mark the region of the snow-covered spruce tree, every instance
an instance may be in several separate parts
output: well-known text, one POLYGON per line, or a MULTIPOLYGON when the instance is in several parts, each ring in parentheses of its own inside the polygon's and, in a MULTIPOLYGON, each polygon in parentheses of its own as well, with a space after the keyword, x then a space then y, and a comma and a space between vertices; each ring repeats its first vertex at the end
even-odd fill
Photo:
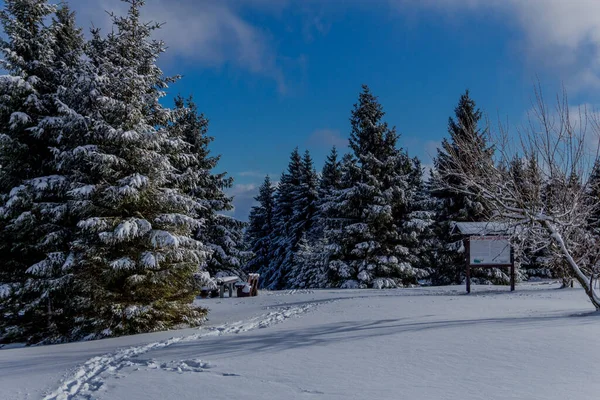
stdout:
POLYGON ((65 4, 59 7, 49 26, 44 23, 55 9, 44 1, 14 1, 6 1, 0 17, 7 37, 2 47, 5 54, 3 66, 11 75, 2 77, 1 91, 3 133, 0 145, 0 181, 2 201, 0 229, 0 252, 5 256, 0 281, 8 282, 0 292, 10 295, 0 301, 0 312, 4 317, 5 340, 17 340, 31 342, 62 340, 70 325, 66 312, 72 287, 68 245, 72 232, 67 195, 69 181, 62 172, 58 158, 60 144, 64 133, 70 129, 63 119, 65 86, 68 76, 74 76, 79 68, 83 45, 82 31, 75 26, 74 15, 65 4))
POLYGON ((321 174, 318 191, 317 210, 314 217, 313 226, 314 236, 323 238, 325 232, 326 224, 329 215, 328 206, 332 200, 333 193, 342 188, 342 164, 335 145, 331 150, 325 161, 321 174))
MULTIPOLYGON (((305 176, 304 182, 306 188, 311 188, 318 180, 317 196, 314 200, 314 189, 310 189, 304 196, 312 201, 305 201, 305 206, 299 208, 311 211, 302 213, 307 218, 312 215, 311 225, 297 231, 303 233, 293 257, 293 268, 287 279, 287 286, 291 288, 310 288, 329 287, 328 276, 328 262, 330 250, 328 244, 329 231, 327 225, 328 219, 331 213, 328 208, 332 201, 333 194, 342 187, 342 164, 338 157, 337 149, 333 147, 324 164, 320 180, 311 172, 305 176)), ((311 163, 304 162, 304 173, 309 172, 311 163)))
POLYGON ((419 159, 415 157, 411 160, 412 164, 412 170, 409 176, 409 186, 408 195, 410 196, 408 217, 402 227, 402 231, 404 238, 406 247, 410 249, 409 261, 416 269, 415 279, 429 279, 438 261, 439 241, 435 233, 435 221, 437 206, 436 199, 431 197, 428 182, 425 182, 423 176, 424 172, 419 159))
POLYGON ((382 107, 366 85, 364 87, 352 112, 350 146, 354 155, 344 158, 342 188, 336 191, 328 208, 332 213, 328 221, 331 244, 330 278, 334 284, 344 287, 359 286, 392 287, 400 283, 407 283, 414 280, 416 270, 408 263, 409 249, 405 247, 401 228, 408 217, 409 207, 409 176, 411 172, 410 159, 404 151, 397 148, 398 133, 382 121, 384 114, 382 107))
POLYGON ((246 242, 252 254, 252 258, 249 260, 244 269, 249 273, 253 273, 265 271, 268 267, 273 245, 271 244, 273 228, 274 198, 275 188, 272 183, 270 178, 267 174, 263 183, 259 189, 259 195, 254 199, 258 202, 258 206, 253 206, 250 212, 248 227, 246 233, 246 242))
POLYGON ((244 230, 246 223, 238 220, 230 216, 219 214, 215 214, 207 228, 207 245, 211 251, 211 255, 207 258, 205 269, 213 277, 236 275, 242 279, 247 278, 242 268, 251 257, 253 253, 246 249, 244 234, 244 230))
POLYGON ((297 249, 294 253, 294 268, 288 277, 287 284, 289 288, 326 288, 331 286, 328 280, 328 272, 329 252, 326 239, 317 237, 309 241, 305 234, 297 244, 297 249))
POLYGON ((249 255, 244 248, 243 233, 244 223, 222 214, 233 209, 232 199, 224 193, 224 189, 231 187, 234 180, 225 173, 214 173, 221 156, 210 155, 209 144, 215 139, 208 135, 208 120, 198 112, 197 106, 191 98, 185 100, 179 96, 175 98, 175 122, 169 126, 170 137, 178 144, 173 147, 172 162, 174 167, 173 180, 183 193, 195 197, 203 206, 201 211, 196 217, 203 221, 203 227, 196 232, 197 238, 211 250, 206 262, 199 267, 214 276, 223 274, 245 277, 241 268, 249 255))
POLYGON ((273 230, 271 234, 271 253, 269 257, 269 266, 260 270, 262 286, 271 289, 281 289, 285 287, 285 275, 288 273, 293 262, 293 254, 292 250, 293 244, 294 203, 296 199, 296 194, 300 186, 302 166, 302 159, 297 147, 291 154, 289 164, 286 172, 282 173, 280 180, 275 193, 275 200, 273 214, 273 230))
POLYGON ((71 180, 74 186, 71 190, 79 220, 77 237, 71 244, 76 265, 75 284, 78 295, 73 301, 80 316, 75 320, 70 339, 95 338, 165 329, 182 324, 199 324, 206 312, 191 305, 195 292, 193 274, 206 257, 206 247, 192 235, 203 226, 198 216, 203 208, 202 200, 186 193, 172 181, 176 172, 171 155, 186 145, 180 138, 171 136, 168 128, 174 113, 159 103, 170 80, 164 77, 155 62, 165 48, 163 42, 151 40, 151 35, 160 25, 140 21, 141 0, 128 0, 129 10, 125 17, 113 15, 113 31, 103 38, 97 29, 86 49, 86 55, 89 60, 87 74, 79 79, 80 86, 72 89, 81 95, 80 122, 87 128, 71 138, 63 162, 72 171, 71 180))
POLYGON ((450 140, 444 139, 434 162, 434 172, 432 176, 432 194, 440 200, 435 229, 442 245, 438 254, 440 261, 432 276, 433 284, 444 284, 461 283, 464 273, 464 254, 460 235, 451 233, 451 222, 469 222, 484 221, 487 216, 485 204, 479 198, 447 188, 456 186, 459 182, 445 182, 449 179, 458 180, 452 172, 457 168, 457 161, 449 155, 454 154, 462 161, 477 164, 487 163, 492 159, 493 150, 486 141, 487 130, 479 127, 482 115, 467 90, 460 98, 455 111, 455 118, 449 117, 448 130, 450 140))
MULTIPOLYGON (((298 186, 293 194, 293 214, 291 219, 290 230, 288 233, 288 253, 292 255, 289 263, 283 267, 287 270, 284 287, 293 287, 301 268, 296 262, 296 254, 299 250, 300 241, 305 238, 304 250, 307 250, 311 243, 315 243, 317 238, 314 228, 315 217, 317 213, 319 181, 310 153, 306 151, 302 159, 300 170, 300 181, 298 186)), ((303 263, 303 267, 306 267, 307 263, 303 263)))
POLYGON ((296 245, 303 235, 312 233, 314 222, 314 218, 317 212, 319 183, 319 178, 314 166, 312 158, 308 150, 303 155, 300 171, 300 182, 294 194, 293 212, 292 225, 293 241, 296 245))

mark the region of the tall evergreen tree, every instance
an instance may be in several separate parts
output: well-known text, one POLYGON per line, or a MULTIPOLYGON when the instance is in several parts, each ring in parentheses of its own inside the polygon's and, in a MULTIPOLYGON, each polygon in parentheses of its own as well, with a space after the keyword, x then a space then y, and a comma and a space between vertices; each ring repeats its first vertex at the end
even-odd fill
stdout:
POLYGON ((487 132, 479 127, 482 115, 467 90, 460 98, 455 111, 455 118, 449 117, 448 128, 450 140, 444 139, 434 162, 435 170, 432 179, 432 194, 439 199, 435 230, 440 240, 439 256, 440 262, 433 275, 433 283, 440 284, 460 283, 464 274, 464 255, 461 243, 461 237, 456 233, 451 233, 451 222, 472 222, 483 221, 487 218, 485 204, 478 198, 451 190, 446 188, 457 186, 455 181, 460 178, 453 174, 457 171, 457 160, 477 166, 483 166, 492 163, 493 150, 487 143, 485 136, 487 132))
POLYGON ((299 242, 296 250, 294 254, 294 268, 288 277, 287 282, 287 287, 295 289, 312 288, 326 288, 331 286, 328 277, 328 269, 329 253, 326 239, 318 237, 309 241, 305 234, 299 242))
POLYGON ((302 159, 300 170, 300 179, 299 184, 294 194, 293 213, 291 228, 292 251, 297 248, 297 244, 304 234, 311 236, 314 224, 314 218, 317 212, 319 183, 319 178, 314 168, 313 160, 308 150, 306 151, 302 159))
POLYGON ((7 340, 22 340, 31 342, 59 340, 69 328, 65 310, 71 278, 68 245, 72 231, 67 196, 69 181, 61 169, 59 149, 64 133, 69 130, 63 118, 68 101, 65 87, 70 77, 76 75, 83 46, 81 31, 75 25, 73 14, 65 5, 58 9, 50 25, 44 23, 56 9, 42 0, 11 0, 6 2, 0 17, 7 38, 2 45, 5 56, 2 65, 11 74, 2 78, 0 89, 3 93, 0 107, 5 130, 0 143, 0 197, 2 201, 0 215, 0 252, 6 257, 0 276, 6 290, 0 291, 10 295, 0 299, 0 311, 5 317, 5 333, 0 333, 7 340))
POLYGON ((208 228, 206 245, 212 251, 206 262, 206 266, 203 269, 207 271, 214 277, 235 275, 245 279, 245 275, 242 268, 251 257, 252 253, 246 249, 244 235, 245 223, 230 216, 220 214, 216 214, 212 219, 208 228))
POLYGON ((325 161, 321 174, 318 191, 317 210, 315 214, 313 223, 315 236, 323 238, 325 228, 325 224, 329 215, 328 205, 332 201, 332 197, 336 190, 342 189, 342 180, 343 176, 341 168, 342 164, 335 145, 331 150, 325 161))
MULTIPOLYGON (((287 249, 286 264, 281 266, 285 273, 283 287, 290 287, 293 283, 300 272, 296 255, 300 248, 300 242, 304 239, 304 252, 310 251, 310 246, 315 243, 317 238, 315 228, 315 217, 317 214, 319 182, 318 176, 314 168, 313 162, 309 152, 307 150, 302 159, 299 184, 296 188, 293 194, 293 214, 291 220, 290 229, 287 235, 287 249)), ((308 266, 305 262, 304 267, 308 266)))
POLYGON ((403 244, 401 227, 408 216, 408 189, 411 166, 410 160, 405 152, 397 148, 398 133, 382 121, 384 114, 382 107, 367 86, 363 86, 359 99, 352 112, 350 146, 353 152, 352 156, 344 158, 343 168, 342 189, 336 190, 328 208, 333 211, 328 223, 332 240, 331 247, 333 251, 330 266, 331 278, 336 285, 348 286, 394 286, 399 282, 414 279, 415 271, 408 261, 409 250, 403 244))
POLYGON ((76 239, 71 244, 77 269, 75 274, 78 296, 74 299, 79 317, 74 323, 70 338, 98 337, 165 329, 181 323, 197 324, 205 312, 190 305, 194 295, 193 274, 206 258, 206 247, 192 235, 204 226, 199 217, 205 204, 198 197, 190 195, 173 183, 177 171, 171 155, 189 150, 188 143, 172 135, 167 126, 175 119, 174 113, 159 103, 171 79, 165 78, 155 62, 164 49, 164 43, 150 39, 159 24, 145 23, 139 18, 143 0, 128 0, 129 9, 125 17, 113 15, 114 30, 103 38, 96 29, 86 50, 88 74, 74 90, 81 95, 78 121, 83 121, 87 129, 71 139, 65 153, 64 162, 70 166, 73 187, 70 192, 74 199, 79 231, 76 239))
POLYGON ((197 217, 205 222, 203 227, 196 232, 197 239, 204 243, 210 251, 205 263, 200 266, 214 276, 220 273, 243 275, 241 267, 248 255, 244 249, 243 236, 244 223, 221 214, 233 209, 232 199, 223 190, 232 186, 234 180, 225 173, 214 173, 221 156, 210 155, 209 144, 215 139, 208 135, 208 120, 198 112, 197 106, 191 98, 185 100, 179 96, 175 98, 175 122, 169 126, 170 137, 181 142, 182 151, 175 147, 175 151, 172 155, 172 162, 175 168, 173 179, 176 185, 185 193, 196 198, 203 206, 197 217))
POLYGON ((264 271, 268 269, 270 256, 272 252, 272 245, 271 241, 273 232, 274 194, 275 189, 268 175, 264 181, 259 190, 259 195, 254 199, 258 202, 257 206, 252 207, 249 217, 249 222, 246 234, 246 241, 253 255, 246 265, 245 270, 251 273, 260 272, 264 271))
POLYGON ((294 223, 297 222, 294 218, 295 214, 295 202, 297 198, 298 191, 301 185, 302 173, 302 160, 298 148, 295 148, 291 154, 287 170, 281 176, 279 184, 275 193, 275 202, 273 218, 273 229, 271 242, 272 246, 269 267, 261 272, 262 286, 272 289, 281 289, 285 287, 285 277, 293 264, 293 249, 295 245, 294 223))
MULTIPOLYGON (((406 247, 410 249, 409 262, 416 268, 415 279, 423 279, 430 278, 434 267, 438 264, 438 259, 439 242, 434 230, 436 211, 436 201, 431 197, 428 185, 423 176, 424 173, 419 158, 412 158, 412 170, 409 176, 409 190, 408 195, 410 196, 408 217, 402 228, 403 235, 406 247)), ((412 281, 413 284, 418 282, 412 281)))
POLYGON ((81 57, 83 53, 84 41, 82 30, 76 23, 75 14, 66 3, 61 3, 56 12, 52 20, 51 29, 54 41, 53 46, 55 80, 60 83, 64 82, 64 78, 67 71, 76 72, 82 63, 81 57))

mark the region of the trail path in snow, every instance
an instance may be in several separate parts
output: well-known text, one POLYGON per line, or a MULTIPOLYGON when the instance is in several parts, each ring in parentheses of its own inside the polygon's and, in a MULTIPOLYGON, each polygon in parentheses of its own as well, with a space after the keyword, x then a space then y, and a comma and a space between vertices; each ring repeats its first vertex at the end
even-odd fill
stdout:
POLYGON ((303 400, 312 397, 335 400, 434 398, 470 400, 541 400, 595 398, 600 386, 594 376, 594 363, 600 353, 594 346, 578 346, 583 343, 593 343, 600 334, 600 322, 581 289, 558 289, 556 283, 520 284, 516 292, 510 293, 506 287, 474 286, 472 295, 464 296, 464 287, 422 288, 391 290, 298 290, 273 292, 263 291, 258 297, 197 300, 197 304, 210 308, 209 321, 205 327, 122 337, 96 341, 0 350, 0 400, 194 400, 208 396, 216 399, 247 398, 303 400))
POLYGON ((158 368, 168 371, 193 371, 198 372, 210 366, 200 360, 183 360, 177 363, 164 363, 159 365, 147 360, 137 361, 136 358, 153 350, 164 348, 178 343, 193 342, 209 336, 218 336, 243 332, 266 327, 307 312, 320 303, 316 302, 297 306, 290 306, 252 318, 246 321, 240 321, 203 329, 197 334, 173 338, 140 346, 134 346, 119 350, 115 352, 92 358, 79 367, 74 373, 66 378, 58 389, 45 396, 43 400, 77 400, 81 399, 90 400, 94 398, 93 393, 97 391, 108 377, 117 375, 123 368, 137 365, 158 368))

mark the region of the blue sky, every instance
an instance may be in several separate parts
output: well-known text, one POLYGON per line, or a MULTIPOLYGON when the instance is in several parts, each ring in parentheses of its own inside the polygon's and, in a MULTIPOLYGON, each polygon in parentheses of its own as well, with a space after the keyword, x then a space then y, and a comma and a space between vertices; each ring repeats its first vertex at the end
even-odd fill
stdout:
MULTIPOLYGON (((388 121, 402 134, 401 145, 428 165, 438 143, 446 134, 447 121, 460 95, 468 87, 479 106, 494 120, 500 117, 515 126, 522 122, 530 106, 533 86, 538 78, 547 94, 554 94, 564 84, 573 104, 597 104, 600 85, 600 0, 586 0, 300 0, 148 0, 144 17, 166 23, 159 36, 167 42, 169 51, 160 62, 165 72, 183 74, 184 78, 171 88, 171 93, 193 94, 201 110, 211 120, 210 132, 215 138, 212 150, 223 155, 219 168, 235 176, 236 216, 245 219, 259 184, 268 172, 275 181, 286 166, 289 154, 295 146, 312 151, 318 169, 332 144, 343 147, 349 131, 349 115, 362 83, 368 84, 384 105, 388 121)), ((100 10, 124 8, 119 0, 71 0, 71 4, 78 12, 80 24, 109 28, 106 15, 100 10)))

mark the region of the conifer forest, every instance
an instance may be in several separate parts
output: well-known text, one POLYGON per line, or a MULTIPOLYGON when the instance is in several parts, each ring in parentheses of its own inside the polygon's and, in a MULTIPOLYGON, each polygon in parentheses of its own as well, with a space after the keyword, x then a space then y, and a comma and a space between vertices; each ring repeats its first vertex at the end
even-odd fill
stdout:
MULTIPOLYGON (((301 144, 288 150, 290 159, 281 176, 265 176, 246 221, 231 217, 235 201, 228 191, 234 183, 231 175, 221 171, 208 118, 191 98, 174 94, 170 86, 186 77, 164 75, 157 61, 170 45, 153 38, 162 25, 142 19, 144 0, 126 0, 128 12, 112 15, 112 30, 82 28, 68 4, 41 0, 5 0, 0 16, 3 33, 0 90, 0 343, 46 344, 95 339, 201 325, 206 320, 207 310, 192 303, 202 288, 214 286, 215 277, 235 275, 244 280, 251 273, 259 273, 261 290, 302 289, 381 289, 462 284, 465 279, 465 250, 454 222, 501 222, 511 224, 518 282, 551 277, 566 285, 579 281, 593 305, 600 309, 600 297, 596 290, 599 273, 600 161, 571 122, 566 95, 548 103, 537 86, 534 92, 536 110, 531 127, 517 134, 491 122, 468 90, 456 94, 456 108, 447 110, 447 129, 430 168, 410 153, 401 133, 390 121, 398 121, 366 84, 356 88, 356 97, 346 99, 349 117, 346 128, 347 149, 332 147, 325 160, 316 160, 301 144)), ((473 271, 473 283, 508 285, 508 271, 494 268, 473 271)), ((579 119, 590 118, 589 130, 599 130, 593 114, 580 113, 579 119)))

